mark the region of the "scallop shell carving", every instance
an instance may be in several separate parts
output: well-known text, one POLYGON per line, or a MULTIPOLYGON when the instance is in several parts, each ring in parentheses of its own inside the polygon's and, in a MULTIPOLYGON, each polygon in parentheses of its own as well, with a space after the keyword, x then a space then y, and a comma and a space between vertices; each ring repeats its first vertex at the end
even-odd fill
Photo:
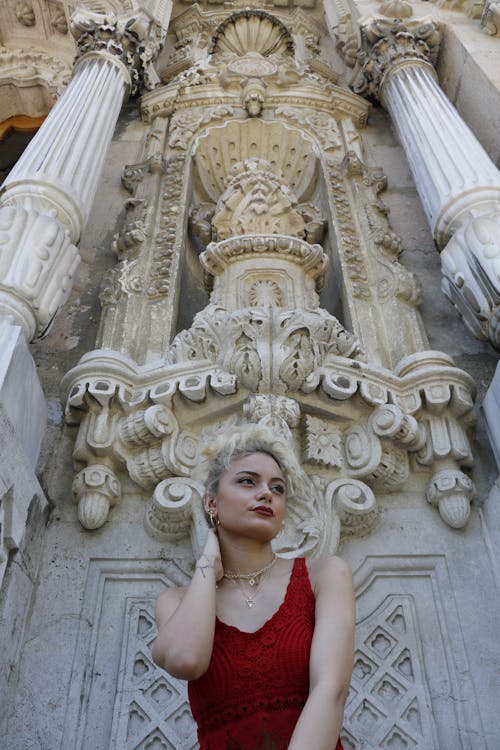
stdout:
POLYGON ((250 52, 256 52, 265 57, 277 54, 293 54, 293 41, 289 31, 279 20, 264 12, 256 10, 246 10, 234 14, 219 26, 213 38, 211 53, 230 53, 243 56, 250 52))
POLYGON ((299 202, 307 201, 313 195, 317 182, 319 165, 313 149, 313 144, 299 131, 289 128, 278 122, 271 123, 252 119, 244 122, 232 121, 222 127, 214 127, 210 129, 209 136, 204 136, 199 139, 195 158, 195 181, 197 193, 200 199, 216 203, 225 189, 225 180, 234 165, 241 161, 258 157, 269 162, 272 168, 279 172, 296 197, 299 202))

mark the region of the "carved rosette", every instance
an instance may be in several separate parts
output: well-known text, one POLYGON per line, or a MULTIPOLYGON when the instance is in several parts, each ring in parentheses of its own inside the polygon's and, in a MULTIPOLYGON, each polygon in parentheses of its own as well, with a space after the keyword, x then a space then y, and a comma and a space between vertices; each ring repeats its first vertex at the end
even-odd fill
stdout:
POLYGON ((345 46, 345 53, 351 55, 351 60, 355 62, 351 85, 356 93, 378 100, 383 98, 383 87, 388 77, 401 67, 406 65, 423 66, 435 76, 434 65, 437 55, 441 36, 438 24, 430 20, 417 20, 376 18, 362 25, 360 29, 361 44, 357 49, 356 55, 352 56, 352 48, 356 38, 351 38, 345 46))

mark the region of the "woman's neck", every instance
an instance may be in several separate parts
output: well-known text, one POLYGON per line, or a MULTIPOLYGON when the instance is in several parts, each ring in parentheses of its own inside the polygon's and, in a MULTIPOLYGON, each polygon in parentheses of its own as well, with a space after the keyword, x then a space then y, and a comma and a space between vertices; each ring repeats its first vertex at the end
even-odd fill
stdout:
POLYGON ((272 561, 274 553, 270 542, 259 543, 254 540, 224 540, 222 533, 219 538, 223 568, 241 574, 250 574, 262 568, 272 561))

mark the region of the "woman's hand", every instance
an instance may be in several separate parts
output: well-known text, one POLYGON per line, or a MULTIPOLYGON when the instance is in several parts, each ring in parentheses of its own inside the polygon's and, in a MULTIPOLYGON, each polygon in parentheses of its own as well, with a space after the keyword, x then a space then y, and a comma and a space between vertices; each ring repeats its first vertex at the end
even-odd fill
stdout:
POLYGON ((196 564, 195 572, 189 586, 183 589, 168 589, 161 593, 156 603, 156 620, 158 628, 158 635, 153 645, 152 653, 154 662, 175 677, 190 680, 199 678, 208 668, 212 651, 215 627, 216 607, 216 582, 223 576, 220 548, 216 534, 210 529, 202 554, 196 564))
POLYGON ((213 529, 209 529, 207 537, 203 551, 197 563, 196 567, 200 569, 203 573, 204 569, 210 567, 214 567, 216 581, 220 581, 224 574, 219 543, 216 533, 213 529))

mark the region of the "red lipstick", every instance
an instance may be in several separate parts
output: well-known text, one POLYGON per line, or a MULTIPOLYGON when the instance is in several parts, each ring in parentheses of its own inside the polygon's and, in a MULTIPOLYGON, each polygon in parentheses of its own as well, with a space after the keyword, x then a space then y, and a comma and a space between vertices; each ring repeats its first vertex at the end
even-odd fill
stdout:
POLYGON ((270 516, 274 516, 274 514, 273 509, 268 506, 258 506, 252 509, 252 511, 262 515, 270 516))

